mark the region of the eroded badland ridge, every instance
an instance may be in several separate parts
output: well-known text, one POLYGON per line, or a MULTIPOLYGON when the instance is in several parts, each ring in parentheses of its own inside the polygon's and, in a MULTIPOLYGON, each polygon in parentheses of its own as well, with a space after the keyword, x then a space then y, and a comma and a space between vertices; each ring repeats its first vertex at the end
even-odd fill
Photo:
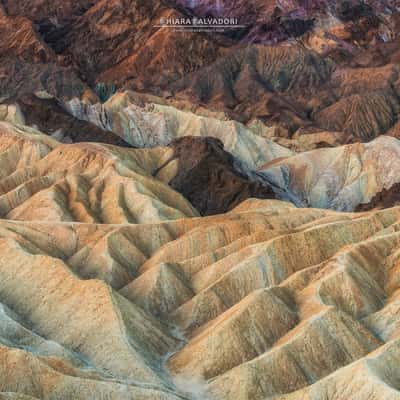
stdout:
POLYGON ((0 0, 0 399, 209 400, 400 400, 400 3, 393 1, 307 1, 65 0, 0 0), (242 26, 204 32, 163 28, 161 20, 235 17, 242 26))

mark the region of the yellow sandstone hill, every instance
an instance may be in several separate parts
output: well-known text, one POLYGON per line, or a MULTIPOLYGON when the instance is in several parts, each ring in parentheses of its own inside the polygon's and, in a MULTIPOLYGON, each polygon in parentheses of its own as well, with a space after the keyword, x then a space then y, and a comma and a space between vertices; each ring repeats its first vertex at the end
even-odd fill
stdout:
POLYGON ((247 400, 287 400, 400 399, 400 207, 356 214, 317 209, 299 209, 288 203, 275 200, 247 200, 229 213, 201 218, 185 199, 152 175, 168 155, 169 148, 128 149, 96 144, 61 144, 33 129, 1 122, 0 239, 0 399, 42 399, 247 400))
POLYGON ((171 150, 160 148, 141 151, 91 143, 68 145, 64 145, 29 128, 0 122, 0 163, 1 167, 0 184, 0 215, 4 218, 19 220, 35 220, 68 221, 98 223, 147 223, 193 216, 198 214, 184 198, 162 183, 151 176, 171 150))

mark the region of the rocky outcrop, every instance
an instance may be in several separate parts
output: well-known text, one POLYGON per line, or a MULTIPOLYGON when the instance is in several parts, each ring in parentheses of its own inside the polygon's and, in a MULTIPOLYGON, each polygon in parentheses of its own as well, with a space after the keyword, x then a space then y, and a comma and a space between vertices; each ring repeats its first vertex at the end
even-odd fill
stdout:
POLYGON ((54 97, 65 101, 76 96, 83 98, 87 97, 96 99, 95 95, 81 79, 77 75, 73 69, 66 67, 61 67, 56 64, 51 64, 33 63, 16 58, 8 57, 3 59, 0 65, 0 85, 1 101, 20 97, 21 95, 36 93, 40 96, 49 97, 54 97))
MULTIPOLYGON (((343 111, 332 112, 332 120, 336 120, 335 131, 296 134, 290 139, 272 137, 274 141, 263 136, 256 128, 225 119, 213 117, 205 117, 167 105, 148 103, 137 107, 131 93, 117 94, 104 104, 87 105, 77 100, 69 102, 68 107, 77 118, 89 121, 106 130, 113 131, 130 144, 139 147, 166 145, 175 139, 187 136, 203 137, 208 136, 218 139, 223 143, 226 150, 242 163, 245 170, 260 172, 250 179, 273 188, 275 195, 282 199, 290 201, 301 207, 319 207, 350 211, 355 210, 359 205, 368 203, 380 192, 388 189, 399 182, 399 141, 392 137, 382 136, 366 144, 342 145, 349 141, 349 132, 339 130, 341 117, 350 126, 358 121, 362 121, 361 125, 357 125, 364 138, 369 140, 368 128, 379 130, 390 120, 394 118, 396 103, 387 103, 381 95, 366 97, 357 96, 360 107, 350 106, 346 108, 351 115, 347 117, 343 111), (299 152, 314 148, 316 150, 299 154, 292 153, 288 148, 299 152), (365 102, 366 108, 360 104, 365 102)), ((202 213, 207 213, 205 205, 200 205, 202 196, 194 200, 197 194, 191 192, 197 186, 186 181, 185 185, 179 184, 175 188, 186 194, 202 213)), ((265 197, 266 193, 253 189, 245 196, 265 197)), ((192 158, 190 153, 197 153, 191 149, 184 154, 190 164, 192 158)), ((224 189, 229 197, 232 192, 230 187, 220 184, 224 189)), ((198 180, 196 174, 188 175, 191 179, 198 180)), ((329 118, 321 116, 322 120, 328 124, 329 118)), ((389 206, 395 205, 395 200, 391 203, 385 203, 389 206)), ((223 207, 218 209, 225 211, 230 208, 223 207)), ((186 169, 182 169, 182 174, 186 175, 186 169)), ((183 143, 191 143, 189 139, 183 143)), ((199 187, 207 187, 204 183, 199 187)))
POLYGON ((15 3, 4 0, 0 18, 0 33, 9 39, 0 42, 0 85, 1 99, 44 90, 63 101, 77 97, 97 101, 92 90, 109 85, 120 92, 129 89, 156 94, 169 104, 192 103, 195 109, 211 109, 243 123, 258 120, 277 132, 278 138, 289 139, 299 131, 307 134, 322 131, 346 133, 345 143, 373 140, 377 135, 388 133, 398 121, 399 105, 398 53, 400 20, 397 9, 388 1, 352 2, 334 4, 328 1, 300 3, 296 1, 267 3, 258 1, 244 2, 219 1, 220 12, 213 2, 201 1, 190 3, 183 1, 136 0, 66 1, 58 8, 48 1, 26 0, 15 3), (225 12, 242 20, 245 27, 220 33, 186 32, 160 27, 161 19, 208 15, 218 15, 225 12))
MULTIPOLYGON (((221 0, 217 2, 210 0, 193 1, 189 0, 176 0, 174 1, 200 16, 222 16, 227 15, 239 18, 241 23, 248 27, 239 37, 244 42, 274 43, 299 37, 307 33, 317 33, 322 28, 330 34, 332 42, 343 40, 350 44, 357 41, 367 43, 375 38, 386 38, 386 35, 395 35, 394 27, 387 23, 385 17, 396 11, 396 4, 390 1, 368 1, 364 2, 356 0, 337 2, 332 2, 328 0, 303 2, 298 0, 292 0, 283 2, 275 0, 267 2, 256 0, 243 1, 221 0)), ((227 35, 234 33, 227 31, 227 35)))
MULTIPOLYGON (((96 83, 105 81, 121 86, 129 83, 136 88, 152 87, 161 88, 215 59, 218 55, 220 46, 202 35, 192 34, 188 37, 172 31, 156 28, 162 18, 183 16, 180 12, 156 0, 144 3, 136 0, 94 1, 85 0, 64 2, 61 6, 48 1, 29 0, 16 3, 4 0, 0 21, 0 32, 5 39, 0 44, 0 55, 7 53, 7 57, 14 56, 22 57, 26 61, 44 64, 52 63, 59 67, 70 67, 83 80, 94 87, 96 83)), ((48 71, 49 78, 56 79, 56 71, 48 71)))
MULTIPOLYGON (((106 143, 126 147, 130 146, 123 139, 111 132, 104 130, 93 124, 75 118, 65 110, 57 99, 50 95, 40 98, 40 93, 35 95, 31 94, 23 95, 14 101, 8 100, 8 104, 4 104, 3 107, 9 109, 16 109, 21 114, 18 123, 35 127, 42 132, 47 134, 58 140, 66 143, 85 142, 93 142, 106 143)), ((2 118, 0 114, 0 119, 4 119, 13 122, 9 117, 2 118)))
POLYGON ((47 45, 36 29, 33 21, 21 15, 9 16, 0 8, 0 32, 2 39, 0 43, 0 58, 1 62, 0 73, 0 99, 13 97, 24 93, 47 92, 61 99, 73 96, 82 96, 89 87, 78 77, 79 73, 57 56, 55 52, 47 45))
POLYGON ((396 205, 396 206, 400 204, 400 183, 396 183, 388 189, 384 189, 373 197, 368 203, 364 203, 359 205, 356 210, 359 211, 367 211, 379 208, 387 208, 396 205))
POLYGON ((133 223, 154 222, 199 215, 185 199, 166 184, 152 177, 152 172, 157 170, 163 159, 169 159, 172 149, 160 148, 140 151, 95 143, 64 144, 41 134, 36 130, 22 126, 15 126, 3 121, 0 125, 1 144, 0 163, 2 167, 0 178, 0 217, 7 219, 20 220, 69 221, 97 223, 133 223))
POLYGON ((318 113, 315 117, 318 125, 327 130, 332 131, 342 131, 349 137, 354 136, 364 142, 372 140, 378 136, 387 132, 396 123, 400 109, 400 104, 395 94, 388 92, 370 92, 366 95, 362 95, 358 94, 347 97, 330 106, 318 113))
MULTIPOLYGON (((300 133, 295 135, 290 139, 272 137, 274 141, 263 136, 256 128, 228 120, 201 116, 166 105, 145 103, 143 107, 137 106, 128 91, 124 94, 117 94, 103 105, 87 105, 77 100, 71 101, 67 106, 77 118, 87 120, 107 130, 115 132, 130 144, 141 147, 165 145, 177 138, 188 136, 211 136, 222 141, 226 150, 243 163, 244 169, 261 173, 251 179, 266 181, 268 187, 273 187, 276 196, 302 207, 319 207, 350 211, 354 210, 361 204, 369 203, 374 196, 399 182, 399 140, 384 135, 369 143, 344 145, 349 139, 349 133, 340 129, 339 125, 332 127, 340 131, 328 131, 309 134, 300 133), (289 148, 299 152, 314 148, 315 150, 295 155, 289 148)), ((368 128, 380 130, 387 120, 394 118, 396 102, 392 104, 385 102, 380 94, 375 97, 356 97, 360 102, 364 102, 370 108, 350 106, 347 108, 352 115, 347 118, 343 110, 331 115, 338 125, 341 117, 349 126, 356 121, 363 121, 359 127, 365 139, 372 139, 368 135, 368 128)), ((186 187, 179 185, 175 187, 194 201, 195 194, 190 192, 196 187, 187 182, 186 187)), ((263 193, 251 189, 250 196, 265 197, 263 193)), ((194 202, 205 213, 204 205, 200 206, 199 199, 194 202)), ((184 155, 191 161, 190 150, 184 155)), ((329 118, 325 117, 323 122, 328 124, 329 118)), ((391 203, 385 203, 389 206, 395 205, 395 200, 391 203)), ((228 194, 231 190, 223 185, 228 194)), ((188 175, 197 180, 194 175, 188 175)), ((189 139, 184 143, 190 143, 189 139)))
POLYGON ((63 4, 57 4, 50 0, 41 1, 33 0, 21 0, 16 2, 11 0, 2 0, 2 4, 7 14, 13 16, 22 15, 35 21, 47 18, 56 18, 61 21, 73 19, 75 17, 81 15, 95 4, 95 0, 66 0, 61 3, 63 4))
POLYGON ((0 41, 0 59, 7 57, 19 57, 25 61, 47 63, 54 62, 56 58, 54 53, 41 39, 39 35, 35 32, 32 21, 24 17, 19 15, 13 18, 9 17, 0 11, 0 35, 4 39, 0 41))
MULTIPOLYGON (((281 197, 294 203, 298 206, 328 208, 347 211, 352 211, 362 204, 374 203, 373 197, 380 198, 380 193, 386 193, 390 188, 399 183, 400 165, 400 140, 386 136, 382 136, 369 143, 349 145, 333 148, 320 149, 300 154, 259 168, 268 181, 282 190, 281 197)), ((392 206, 396 204, 396 197, 383 195, 387 200, 386 206, 392 206)))
MULTIPOLYGON (((262 176, 247 169, 240 161, 224 150, 223 144, 216 139, 187 137, 175 140, 167 147, 159 147, 143 150, 123 148, 95 143, 61 144, 59 134, 65 142, 68 137, 62 137, 62 132, 54 133, 48 138, 36 130, 22 125, 24 117, 10 111, 0 124, 0 136, 3 142, 2 147, 4 151, 0 157, 5 172, 0 181, 0 215, 4 218, 29 220, 40 215, 45 220, 108 223, 139 223, 180 218, 197 215, 197 211, 204 215, 219 214, 230 210, 244 200, 252 197, 263 198, 275 198, 274 190, 262 176), (14 157, 20 158, 19 162, 9 159, 14 157), (33 156, 30 146, 36 149, 33 156)), ((86 139, 81 136, 73 139, 86 139)))
POLYGON ((184 196, 203 215, 209 215, 223 213, 229 211, 247 198, 275 198, 275 193, 269 184, 256 174, 246 170, 244 166, 228 152, 224 151, 223 143, 216 139, 208 138, 185 137, 174 141, 169 145, 173 150, 173 155, 157 172, 157 176, 168 181, 169 185, 184 196))
POLYGON ((321 148, 338 147, 348 143, 351 140, 345 132, 325 131, 319 131, 303 133, 300 129, 290 138, 275 136, 271 137, 274 141, 284 147, 288 148, 296 153, 300 153, 321 148))
POLYGON ((210 104, 210 107, 229 110, 232 116, 246 120, 258 118, 269 124, 279 124, 293 132, 301 126, 307 125, 307 114, 301 101, 307 94, 311 97, 314 91, 329 80, 334 66, 331 61, 320 57, 315 53, 295 45, 277 47, 253 46, 242 48, 223 58, 218 59, 215 63, 187 77, 172 86, 177 95, 195 102, 210 104))
POLYGON ((136 87, 147 85, 163 86, 170 81, 178 78, 194 69, 203 65, 216 57, 219 48, 206 38, 199 35, 192 35, 184 36, 167 29, 157 29, 161 18, 182 16, 178 11, 164 6, 162 2, 155 0, 145 2, 136 0, 120 0, 114 1, 102 0, 97 3, 78 19, 64 39, 69 53, 71 53, 81 69, 90 80, 92 75, 97 75, 99 80, 105 80, 122 84, 128 80, 134 82, 136 87), (190 43, 190 51, 186 48, 186 43, 190 43), (82 37, 87 39, 83 42, 78 39, 82 37), (101 39, 101 49, 97 46, 101 39))
POLYGON ((76 98, 72 100, 65 105, 72 115, 79 119, 89 121, 105 130, 113 132, 135 147, 148 147, 168 145, 172 140, 186 136, 203 137, 213 137, 221 141, 227 151, 231 153, 251 169, 255 169, 260 166, 277 158, 287 157, 293 155, 292 151, 256 134, 241 123, 227 119, 221 119, 214 116, 202 116, 189 111, 181 110, 169 105, 147 103, 143 106, 136 105, 130 93, 125 92, 116 94, 104 104, 88 104, 76 98))
POLYGON ((397 123, 399 114, 398 87, 399 70, 396 64, 388 64, 372 68, 351 68, 296 44, 272 47, 256 46, 236 50, 229 55, 175 83, 173 87, 176 96, 201 104, 207 103, 210 108, 224 111, 233 118, 247 122, 257 119, 269 126, 277 126, 287 132, 287 139, 301 131, 304 134, 320 131, 341 132, 346 135, 346 141, 366 142, 388 132, 397 123))

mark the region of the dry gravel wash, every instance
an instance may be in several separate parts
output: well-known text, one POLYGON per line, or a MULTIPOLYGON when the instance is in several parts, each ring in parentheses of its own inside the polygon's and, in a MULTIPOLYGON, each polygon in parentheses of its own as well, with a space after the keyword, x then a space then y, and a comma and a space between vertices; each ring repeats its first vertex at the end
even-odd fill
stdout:
POLYGON ((151 175, 164 155, 165 149, 137 150, 90 144, 62 145, 32 129, 2 123, 0 199, 0 393, 0 399, 146 399, 287 400, 400 399, 400 207, 357 214, 314 209, 298 209, 288 203, 271 200, 248 200, 229 213, 201 219, 183 198, 151 175))

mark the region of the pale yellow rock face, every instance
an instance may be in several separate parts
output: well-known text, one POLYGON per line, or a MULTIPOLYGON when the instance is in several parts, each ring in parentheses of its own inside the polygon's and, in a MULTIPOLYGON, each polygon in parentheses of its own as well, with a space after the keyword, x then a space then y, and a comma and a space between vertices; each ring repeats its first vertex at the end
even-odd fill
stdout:
POLYGON ((281 188, 286 189, 284 197, 288 198, 297 205, 303 207, 313 207, 334 209, 340 211, 353 211, 360 205, 369 203, 378 193, 389 189, 397 183, 400 175, 400 140, 387 136, 381 136, 368 143, 358 143, 330 148, 323 148, 298 154, 292 157, 269 164, 260 169, 270 182, 281 188))
POLYGON ((0 126, 0 215, 4 218, 16 220, 32 220, 69 221, 95 223, 148 223, 194 216, 198 214, 184 198, 159 181, 151 177, 164 157, 168 156, 168 150, 160 148, 140 151, 97 144, 62 145, 32 129, 21 126, 17 127, 4 122, 0 126))
POLYGON ((244 125, 233 120, 228 120, 216 115, 200 115, 168 105, 149 102, 143 103, 128 93, 117 93, 104 104, 86 105, 79 99, 73 99, 66 106, 74 116, 79 119, 89 121, 120 136, 127 142, 138 147, 148 147, 164 145, 168 145, 172 140, 186 136, 207 137, 213 137, 219 139, 224 144, 224 148, 251 168, 255 169, 275 159, 288 157, 294 155, 292 151, 268 139, 258 135, 244 125))
POLYGON ((19 106, 17 105, 13 105, 1 104, 0 107, 0 119, 1 121, 5 121, 11 123, 24 125, 25 123, 25 119, 23 114, 19 106))
POLYGON ((62 145, 32 129, 2 122, 0 129, 0 399, 204 400, 400 400, 400 207, 365 213, 343 213, 319 209, 299 209, 288 203, 274 200, 248 200, 227 214, 201 218, 181 196, 152 176, 168 155, 167 149, 138 150, 91 144, 62 145))

